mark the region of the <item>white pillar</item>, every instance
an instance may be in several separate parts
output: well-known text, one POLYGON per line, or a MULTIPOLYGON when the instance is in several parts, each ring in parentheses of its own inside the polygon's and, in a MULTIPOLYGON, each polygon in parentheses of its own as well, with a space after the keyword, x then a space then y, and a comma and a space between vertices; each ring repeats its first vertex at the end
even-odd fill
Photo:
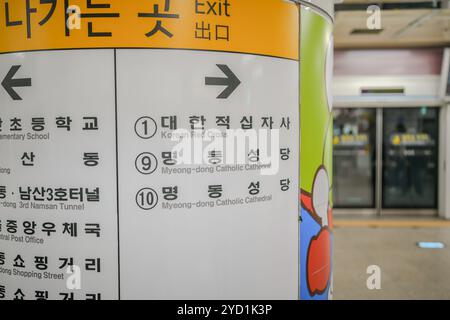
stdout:
POLYGON ((449 197, 450 189, 450 148, 447 144, 450 138, 450 104, 449 104, 441 108, 440 125, 440 143, 439 147, 440 151, 439 162, 439 172, 438 170, 439 178, 439 215, 441 218, 450 219, 450 195, 449 197))
MULTIPOLYGON (((440 141, 439 148, 440 152, 439 159, 439 169, 438 173, 439 177, 439 213, 440 217, 450 220, 450 147, 447 142, 450 141, 450 101, 447 96, 447 101, 441 109, 440 118, 440 141)), ((446 95, 446 90, 450 65, 450 49, 446 49, 444 56, 442 70, 442 80, 441 84, 442 86, 440 95, 444 100, 446 95)), ((450 1, 444 1, 448 5, 450 2, 450 1)))

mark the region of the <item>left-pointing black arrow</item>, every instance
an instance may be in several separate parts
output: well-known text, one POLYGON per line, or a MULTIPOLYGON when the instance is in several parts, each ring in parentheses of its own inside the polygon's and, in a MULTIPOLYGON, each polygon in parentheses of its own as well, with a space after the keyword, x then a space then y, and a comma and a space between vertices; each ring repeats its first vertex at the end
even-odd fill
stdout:
POLYGON ((32 83, 32 79, 31 78, 27 78, 13 79, 13 78, 17 72, 21 67, 21 65, 13 65, 3 80, 1 84, 3 87, 13 100, 22 100, 22 99, 14 89, 14 88, 19 87, 30 87, 32 83))

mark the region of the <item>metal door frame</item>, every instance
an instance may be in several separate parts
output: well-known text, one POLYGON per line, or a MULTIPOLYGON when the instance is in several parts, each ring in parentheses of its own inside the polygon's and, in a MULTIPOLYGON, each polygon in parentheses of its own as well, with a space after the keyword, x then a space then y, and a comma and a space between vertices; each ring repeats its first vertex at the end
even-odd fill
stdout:
MULTIPOLYGON (((388 101, 372 102, 353 101, 350 103, 345 103, 341 102, 335 103, 334 108, 350 108, 348 109, 365 108, 376 109, 376 137, 375 150, 376 154, 375 187, 375 208, 353 209, 335 209, 334 212, 337 215, 342 215, 383 216, 400 216, 404 215, 413 216, 427 216, 438 217, 438 208, 435 209, 384 209, 382 201, 383 175, 383 110, 390 108, 419 108, 425 105, 428 107, 436 107, 440 109, 443 107, 443 101, 432 100, 430 101, 419 101, 397 102, 388 101)), ((439 181, 436 181, 438 189, 437 192, 439 197, 439 181)), ((438 145, 438 159, 441 151, 438 145)), ((440 121, 438 116, 438 125, 440 125, 440 121)), ((439 174, 439 164, 437 168, 439 174)), ((439 198, 438 200, 438 206, 439 208, 439 198)))

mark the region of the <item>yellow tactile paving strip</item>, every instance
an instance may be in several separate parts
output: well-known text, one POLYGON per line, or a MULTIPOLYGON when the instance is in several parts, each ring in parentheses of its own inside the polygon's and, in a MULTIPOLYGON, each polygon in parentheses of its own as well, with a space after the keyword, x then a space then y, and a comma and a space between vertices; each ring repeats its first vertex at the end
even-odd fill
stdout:
POLYGON ((424 220, 426 219, 396 220, 359 220, 337 219, 333 222, 335 227, 350 228, 365 228, 363 227, 372 228, 376 227, 383 228, 450 228, 450 221, 434 219, 424 220))

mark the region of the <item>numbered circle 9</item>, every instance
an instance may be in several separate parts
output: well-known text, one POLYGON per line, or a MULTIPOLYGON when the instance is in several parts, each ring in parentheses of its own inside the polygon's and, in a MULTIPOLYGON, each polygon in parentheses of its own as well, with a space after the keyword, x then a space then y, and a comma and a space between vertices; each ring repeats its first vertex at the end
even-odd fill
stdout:
POLYGON ((156 135, 157 129, 157 125, 154 119, 150 117, 141 117, 136 121, 135 126, 135 131, 138 136, 143 139, 149 139, 156 135))
POLYGON ((158 195, 155 190, 154 190, 150 188, 144 188, 140 190, 139 190, 136 196, 136 202, 139 207, 144 210, 150 210, 154 208, 157 205, 158 201, 158 195))
POLYGON ((151 174, 157 169, 158 163, 156 156, 154 154, 147 152, 139 154, 136 159, 135 164, 137 171, 141 173, 146 175, 151 174))

